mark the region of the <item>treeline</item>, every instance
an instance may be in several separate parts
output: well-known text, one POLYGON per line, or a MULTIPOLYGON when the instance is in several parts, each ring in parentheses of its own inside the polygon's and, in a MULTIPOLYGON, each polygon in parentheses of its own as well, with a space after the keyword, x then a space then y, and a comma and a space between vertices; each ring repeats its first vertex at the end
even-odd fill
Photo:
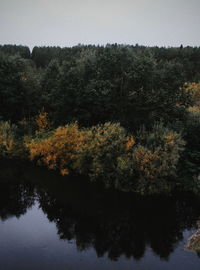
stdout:
POLYGON ((200 143, 199 139, 200 123, 200 48, 185 47, 173 48, 166 48, 135 46, 127 46, 114 44, 105 46, 78 46, 70 48, 48 47, 35 47, 31 53, 28 47, 8 45, 0 46, 0 98, 1 102, 0 111, 0 142, 1 156, 26 156, 40 163, 46 164, 49 168, 58 169, 64 174, 75 173, 87 175, 94 181, 103 181, 106 186, 126 190, 132 190, 143 194, 156 193, 164 191, 168 192, 180 186, 187 189, 198 190, 200 186, 198 178, 199 173, 200 143), (177 180, 178 173, 182 171, 182 180, 177 180), (189 180, 185 180, 189 174, 193 176, 189 180))
POLYGON ((49 113, 50 117, 56 126, 77 120, 82 126, 89 126, 110 121, 120 122, 126 128, 133 129, 143 124, 148 125, 161 119, 166 122, 183 120, 184 110, 188 105, 189 101, 180 89, 185 82, 200 82, 200 48, 187 47, 183 48, 167 48, 115 45, 104 46, 78 46, 70 48, 48 47, 34 47, 31 54, 29 47, 6 45, 0 47, 0 117, 4 120, 10 120, 15 122, 24 118, 30 118, 36 115, 42 109, 49 113))

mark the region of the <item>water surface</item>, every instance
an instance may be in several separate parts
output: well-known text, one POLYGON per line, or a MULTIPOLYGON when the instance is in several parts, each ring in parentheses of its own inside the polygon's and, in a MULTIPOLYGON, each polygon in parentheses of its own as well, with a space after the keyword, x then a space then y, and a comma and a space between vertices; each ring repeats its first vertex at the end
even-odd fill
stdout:
POLYGON ((200 270, 200 257, 194 252, 185 251, 184 246, 189 236, 197 230, 196 223, 200 216, 200 199, 192 194, 178 194, 171 196, 142 197, 127 193, 123 193, 105 190, 98 186, 89 184, 83 179, 62 177, 55 173, 39 168, 35 168, 29 165, 23 166, 12 163, 5 163, 0 173, 0 270, 28 270, 36 269, 53 270, 116 269, 147 270, 164 269, 200 270))

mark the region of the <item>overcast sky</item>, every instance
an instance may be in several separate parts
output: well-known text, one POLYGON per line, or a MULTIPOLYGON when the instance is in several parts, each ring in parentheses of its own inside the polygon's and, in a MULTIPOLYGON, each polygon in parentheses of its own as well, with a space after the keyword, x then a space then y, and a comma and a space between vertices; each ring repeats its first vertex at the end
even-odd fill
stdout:
POLYGON ((110 43, 131 44, 167 46, 179 46, 181 45, 200 46, 200 0, 0 0, 0 44, 18 44, 27 45, 31 48, 36 45, 42 46, 47 45, 51 46, 54 45, 63 47, 77 45, 78 43, 85 44, 105 44, 110 43))

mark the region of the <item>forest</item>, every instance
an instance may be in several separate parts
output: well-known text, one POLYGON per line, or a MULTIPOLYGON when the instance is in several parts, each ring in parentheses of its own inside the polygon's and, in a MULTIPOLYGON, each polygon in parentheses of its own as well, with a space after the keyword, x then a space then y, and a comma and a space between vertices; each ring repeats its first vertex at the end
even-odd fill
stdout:
POLYGON ((144 195, 148 194, 169 193, 178 190, 200 193, 200 142, 199 138, 200 126, 200 47, 151 47, 114 44, 107 44, 106 46, 80 45, 65 48, 55 47, 34 47, 32 51, 26 46, 8 45, 0 45, 0 158, 30 160, 37 164, 59 171, 63 175, 79 175, 88 177, 90 181, 102 184, 107 188, 112 188, 124 191, 132 191, 144 195))

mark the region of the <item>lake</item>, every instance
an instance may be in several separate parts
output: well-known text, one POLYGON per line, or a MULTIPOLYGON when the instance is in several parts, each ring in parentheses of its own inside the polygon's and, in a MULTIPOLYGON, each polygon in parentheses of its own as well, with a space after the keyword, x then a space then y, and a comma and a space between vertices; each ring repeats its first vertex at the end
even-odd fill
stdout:
POLYGON ((200 255, 185 249, 186 240, 198 229, 196 224, 200 217, 200 197, 188 193, 174 194, 170 196, 152 196, 147 197, 137 196, 131 193, 126 193, 108 190, 104 190, 101 186, 88 183, 87 179, 78 177, 64 177, 55 172, 51 172, 44 168, 35 167, 30 164, 21 164, 17 162, 2 161, 0 176, 0 270, 7 270, 87 270, 108 270, 113 269, 126 270, 153 270, 157 269, 168 270, 178 269, 185 270, 200 270, 200 255))

